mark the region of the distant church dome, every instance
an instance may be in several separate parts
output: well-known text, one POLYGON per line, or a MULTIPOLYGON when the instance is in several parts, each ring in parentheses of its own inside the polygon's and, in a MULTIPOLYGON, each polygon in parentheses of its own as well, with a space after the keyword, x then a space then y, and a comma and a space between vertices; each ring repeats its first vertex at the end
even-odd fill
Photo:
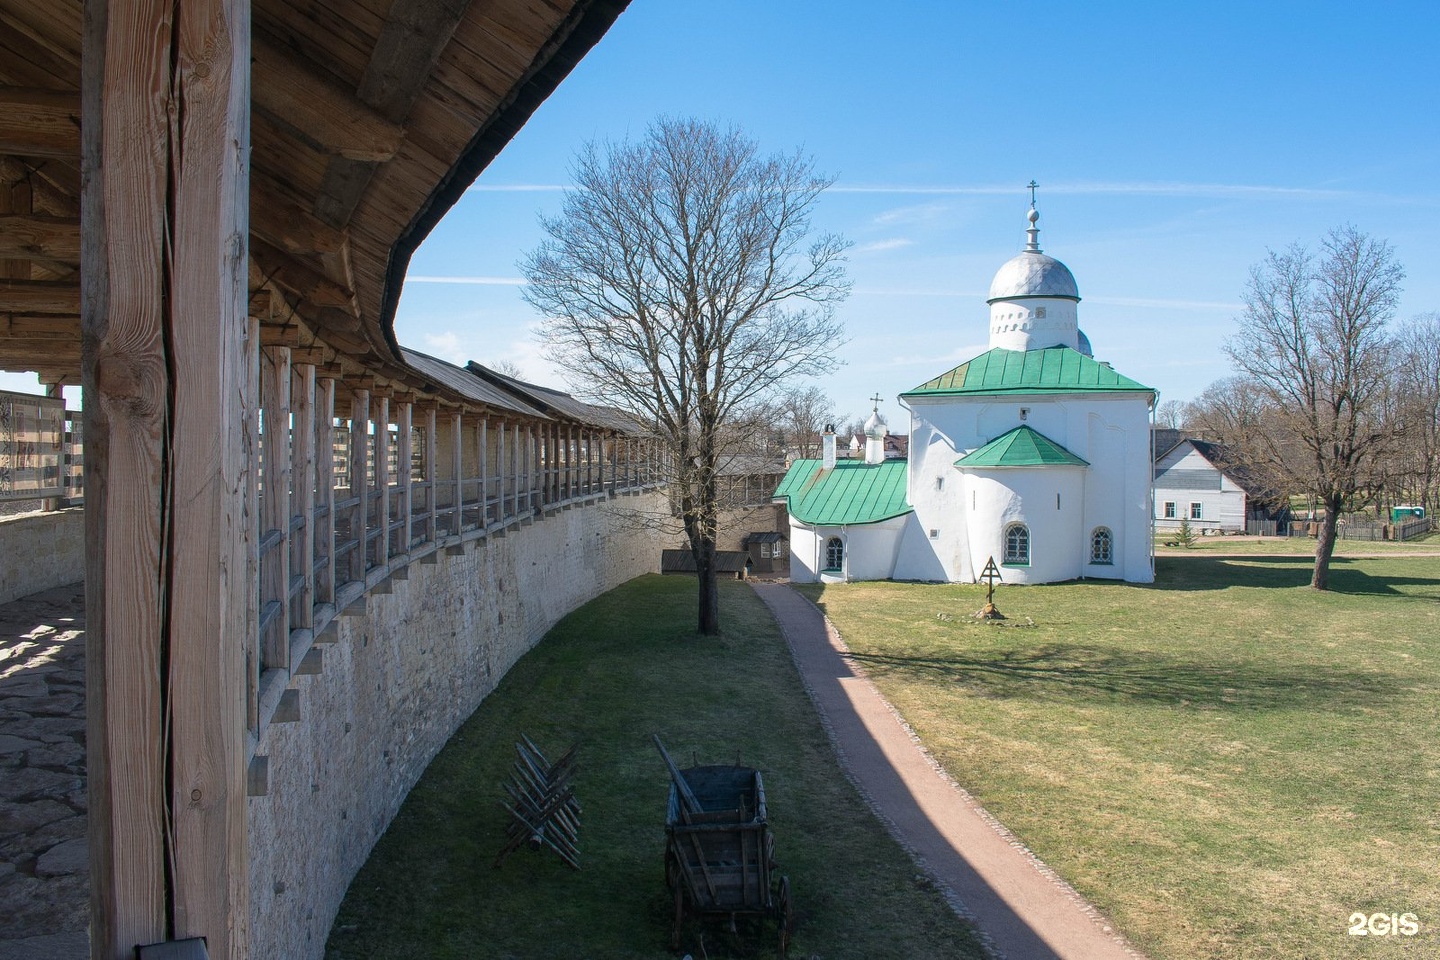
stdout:
POLYGON ((867 437, 874 438, 883 438, 888 432, 888 426, 884 417, 879 413, 877 407, 866 421, 864 425, 864 431, 867 437))
POLYGON ((1029 297, 1059 297, 1080 300, 1074 276, 1064 263, 1043 253, 1038 246, 1038 211, 1032 207, 1028 214, 1030 225, 1027 231, 1029 238, 1026 249, 1000 267, 992 281, 987 302, 992 304, 999 300, 1029 297))
POLYGON ((1027 242, 1021 253, 1007 261, 994 276, 989 292, 990 324, 990 348, 1024 351, 1062 346, 1088 353, 1088 341, 1083 340, 1078 328, 1078 289, 1074 276, 1065 264, 1043 253, 1038 242, 1038 213, 1032 201, 1028 214, 1027 242))

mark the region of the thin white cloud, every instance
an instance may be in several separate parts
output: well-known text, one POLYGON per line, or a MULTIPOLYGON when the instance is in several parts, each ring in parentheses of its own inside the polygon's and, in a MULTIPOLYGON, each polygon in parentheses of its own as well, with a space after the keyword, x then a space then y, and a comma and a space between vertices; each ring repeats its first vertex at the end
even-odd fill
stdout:
MULTIPOLYGON (((1040 187, 1045 195, 1123 194, 1207 197, 1233 199, 1262 199, 1351 200, 1367 196, 1359 191, 1270 185, 1137 181, 1133 182, 1101 182, 1047 183, 1040 187)), ((928 186, 837 184, 829 189, 835 193, 913 195, 920 196, 988 196, 1021 194, 1025 188, 1009 185, 934 185, 928 186)))
POLYGON ((929 203, 895 208, 876 215, 872 222, 877 225, 890 226, 898 224, 920 223, 932 221, 949 212, 949 205, 940 203, 929 203))
POLYGON ((1219 310, 1234 312, 1242 309, 1243 305, 1236 302, 1204 301, 1177 299, 1153 298, 1099 297, 1087 297, 1085 302, 1115 306, 1122 306, 1210 311, 1219 310))
POLYGON ((871 287, 857 287, 851 292, 856 295, 933 297, 950 298, 981 297, 985 295, 978 291, 951 290, 931 288, 893 288, 871 287))
POLYGON ((854 253, 860 254, 885 251, 903 248, 913 245, 914 241, 907 238, 889 238, 860 245, 854 248, 854 253))
POLYGON ((561 192, 571 188, 561 184, 483 184, 478 183, 470 185, 466 192, 561 192))
POLYGON ((523 286, 526 282, 523 278, 515 277, 480 276, 448 276, 426 275, 408 275, 405 281, 413 283, 458 284, 513 286, 523 286))
POLYGON ((428 352, 441 359, 462 366, 467 360, 466 351, 462 345, 460 336, 453 331, 444 331, 436 334, 428 333, 422 335, 422 339, 428 352))

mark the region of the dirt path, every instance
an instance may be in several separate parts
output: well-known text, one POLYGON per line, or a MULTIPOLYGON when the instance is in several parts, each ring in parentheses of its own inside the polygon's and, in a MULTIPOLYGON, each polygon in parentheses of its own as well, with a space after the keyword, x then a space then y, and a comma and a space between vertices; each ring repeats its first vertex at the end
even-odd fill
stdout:
POLYGON ((1006 960, 1132 960, 1141 956, 1085 901, 1032 854, 969 795, 941 771, 869 680, 849 661, 843 641, 817 608, 784 583, 755 583, 754 589, 774 614, 844 768, 880 818, 942 888, 961 915, 974 922, 995 955, 1006 960))

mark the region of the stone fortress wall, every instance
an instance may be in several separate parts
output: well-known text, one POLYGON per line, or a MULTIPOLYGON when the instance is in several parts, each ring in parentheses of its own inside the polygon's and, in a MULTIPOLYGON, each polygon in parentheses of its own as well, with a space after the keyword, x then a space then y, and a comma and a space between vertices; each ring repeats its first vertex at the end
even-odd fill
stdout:
POLYGON ((625 516, 665 509, 664 491, 651 490, 636 497, 618 497, 560 511, 432 556, 406 567, 406 576, 366 595, 363 614, 344 616, 323 644, 323 671, 296 679, 302 712, 297 722, 270 724, 263 746, 269 765, 268 794, 248 800, 253 958, 257 960, 321 960, 330 927, 347 887, 433 757, 513 665, 566 613, 628 579, 657 570, 661 547, 655 533, 625 516))

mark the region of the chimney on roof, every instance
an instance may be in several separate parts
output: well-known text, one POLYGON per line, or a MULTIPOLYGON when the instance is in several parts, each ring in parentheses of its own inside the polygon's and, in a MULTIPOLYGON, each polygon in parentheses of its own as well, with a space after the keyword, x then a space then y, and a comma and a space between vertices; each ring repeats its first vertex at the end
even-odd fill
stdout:
POLYGON ((835 468, 836 463, 836 436, 833 424, 827 424, 822 434, 822 468, 827 470, 835 468))

